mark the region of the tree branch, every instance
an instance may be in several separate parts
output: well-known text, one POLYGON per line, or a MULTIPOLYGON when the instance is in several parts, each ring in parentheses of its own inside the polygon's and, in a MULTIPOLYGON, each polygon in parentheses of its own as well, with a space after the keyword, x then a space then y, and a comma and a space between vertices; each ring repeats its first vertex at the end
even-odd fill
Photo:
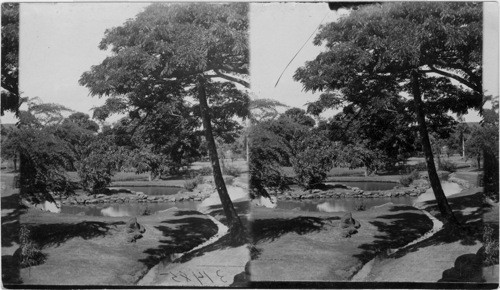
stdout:
POLYGON ((248 82, 234 77, 224 74, 217 70, 214 70, 215 74, 216 75, 211 75, 207 77, 218 77, 223 78, 230 81, 238 83, 248 88, 250 87, 250 84, 248 82))
POLYGON ((473 90, 482 94, 482 89, 465 79, 461 77, 451 73, 437 69, 433 66, 429 64, 430 70, 421 70, 422 73, 431 72, 435 73, 454 79, 467 86, 473 90))

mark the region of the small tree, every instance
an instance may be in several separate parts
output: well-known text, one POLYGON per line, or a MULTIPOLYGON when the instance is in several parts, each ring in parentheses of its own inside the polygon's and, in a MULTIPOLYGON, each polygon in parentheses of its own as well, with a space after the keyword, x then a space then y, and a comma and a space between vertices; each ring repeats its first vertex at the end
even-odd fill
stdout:
POLYGON ((296 178, 299 185, 305 189, 310 189, 321 185, 325 179, 327 174, 333 167, 337 151, 335 145, 319 132, 307 131, 305 133, 300 135, 295 139, 291 141, 292 152, 290 157, 290 161, 297 176, 296 178))
POLYGON ((106 187, 111 183, 111 178, 115 173, 122 157, 122 152, 117 146, 113 144, 109 137, 107 138, 103 136, 96 136, 89 144, 86 149, 85 155, 86 157, 79 161, 77 167, 77 171, 81 179, 82 188, 87 191, 93 194, 97 194, 105 192, 106 187))
POLYGON ((64 141, 52 134, 50 130, 46 128, 39 129, 29 128, 21 128, 12 133, 7 140, 11 144, 6 146, 11 146, 19 152, 21 164, 20 171, 21 196, 26 197, 34 197, 39 202, 45 200, 54 202, 54 198, 53 194, 69 194, 74 190, 74 186, 67 175, 65 170, 71 163, 74 159, 72 152, 64 141))

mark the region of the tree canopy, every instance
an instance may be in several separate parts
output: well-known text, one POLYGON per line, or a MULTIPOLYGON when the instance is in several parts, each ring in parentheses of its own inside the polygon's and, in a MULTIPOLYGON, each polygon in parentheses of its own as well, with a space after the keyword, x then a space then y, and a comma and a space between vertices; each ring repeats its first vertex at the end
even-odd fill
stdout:
MULTIPOLYGON (((199 112, 202 122, 212 162, 215 182, 232 232, 242 228, 226 189, 218 161, 212 127, 217 135, 219 128, 233 128, 232 116, 248 116, 248 96, 243 92, 238 92, 238 85, 249 87, 247 80, 249 68, 248 31, 248 5, 243 3, 219 4, 192 3, 172 4, 157 3, 149 6, 135 17, 121 26, 106 30, 104 37, 98 47, 103 50, 109 49, 112 54, 100 64, 91 67, 90 71, 83 73, 79 82, 88 88, 92 96, 107 97, 106 104, 97 110, 102 119, 115 112, 128 112, 130 117, 146 123, 158 116, 157 109, 163 110, 162 114, 179 120, 165 126, 169 129, 181 122, 191 122, 199 112), (192 102, 198 100, 199 110, 192 102)), ((176 133, 168 130, 162 134, 176 133)))
POLYGON ((393 2, 363 6, 335 22, 327 24, 321 28, 314 41, 316 45, 324 44, 326 49, 313 60, 308 62, 296 71, 294 78, 302 83, 306 91, 322 91, 318 101, 312 104, 311 110, 318 113, 325 108, 334 108, 352 104, 365 111, 371 111, 372 100, 405 97, 409 95, 414 99, 408 100, 412 105, 420 136, 428 164, 429 176, 441 213, 455 221, 442 189, 436 172, 426 124, 435 122, 439 124, 450 119, 445 115, 449 111, 463 115, 471 108, 480 109, 482 105, 482 4, 471 2, 393 2))
POLYGON ((17 113, 18 111, 20 98, 19 89, 19 79, 18 75, 19 65, 19 3, 2 3, 1 8, 2 12, 1 35, 1 46, 2 50, 1 55, 1 85, 2 89, 1 96, 1 115, 4 115, 4 111, 7 110, 17 113))

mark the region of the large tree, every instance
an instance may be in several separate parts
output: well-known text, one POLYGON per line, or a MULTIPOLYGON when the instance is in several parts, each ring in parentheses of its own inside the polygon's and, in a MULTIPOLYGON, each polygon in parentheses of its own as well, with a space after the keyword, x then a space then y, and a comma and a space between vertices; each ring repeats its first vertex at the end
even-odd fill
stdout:
POLYGON ((248 38, 248 4, 203 4, 199 3, 181 4, 161 4, 157 3, 148 7, 134 19, 128 21, 122 26, 107 30, 99 47, 104 50, 109 48, 113 54, 101 63, 82 75, 79 83, 89 88, 91 95, 108 97, 108 101, 114 102, 116 106, 108 107, 124 112, 129 112, 131 117, 146 119, 160 103, 170 110, 169 114, 183 119, 183 113, 189 112, 186 108, 193 99, 198 101, 213 170, 216 187, 220 197, 230 230, 234 237, 238 237, 243 228, 229 196, 223 180, 214 139, 211 118, 213 113, 208 106, 208 101, 217 97, 221 90, 236 92, 236 84, 249 88, 249 83, 243 79, 248 75, 249 63, 248 38))
POLYGON ((1 24, 1 85, 2 89, 1 94, 1 115, 4 115, 4 111, 6 110, 18 113, 19 103, 20 98, 18 74, 19 66, 19 3, 2 3, 1 8, 2 17, 1 24))
POLYGON ((326 50, 297 70, 294 77, 309 91, 324 91, 320 99, 328 106, 337 106, 344 101, 353 102, 363 98, 405 96, 411 96, 422 145, 425 154, 429 177, 440 211, 446 220, 457 223, 443 191, 437 174, 429 138, 427 122, 431 111, 436 111, 442 115, 449 111, 462 114, 471 108, 480 109, 482 102, 482 4, 471 2, 396 2, 364 6, 335 22, 323 26, 314 41, 316 45, 326 44, 326 50))

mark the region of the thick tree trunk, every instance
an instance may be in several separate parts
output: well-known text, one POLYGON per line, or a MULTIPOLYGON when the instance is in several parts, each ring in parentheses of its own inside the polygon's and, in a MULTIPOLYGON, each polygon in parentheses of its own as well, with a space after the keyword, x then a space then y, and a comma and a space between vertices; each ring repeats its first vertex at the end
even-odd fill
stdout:
POLYGON ((215 142, 212 130, 211 120, 207 100, 205 86, 205 80, 203 76, 200 76, 198 80, 198 97, 200 104, 200 108, 208 150, 213 170, 213 174, 216 188, 218 192, 227 221, 230 233, 235 239, 246 239, 244 228, 236 212, 227 190, 222 174, 215 142))
POLYGON ((423 150, 425 155, 428 173, 430 183, 435 196, 438 207, 445 220, 455 224, 459 224, 455 217, 444 193, 436 169, 433 155, 425 119, 424 105, 421 98, 421 93, 420 89, 419 76, 417 71, 413 71, 411 77, 412 93, 415 103, 415 107, 419 129, 423 150))

